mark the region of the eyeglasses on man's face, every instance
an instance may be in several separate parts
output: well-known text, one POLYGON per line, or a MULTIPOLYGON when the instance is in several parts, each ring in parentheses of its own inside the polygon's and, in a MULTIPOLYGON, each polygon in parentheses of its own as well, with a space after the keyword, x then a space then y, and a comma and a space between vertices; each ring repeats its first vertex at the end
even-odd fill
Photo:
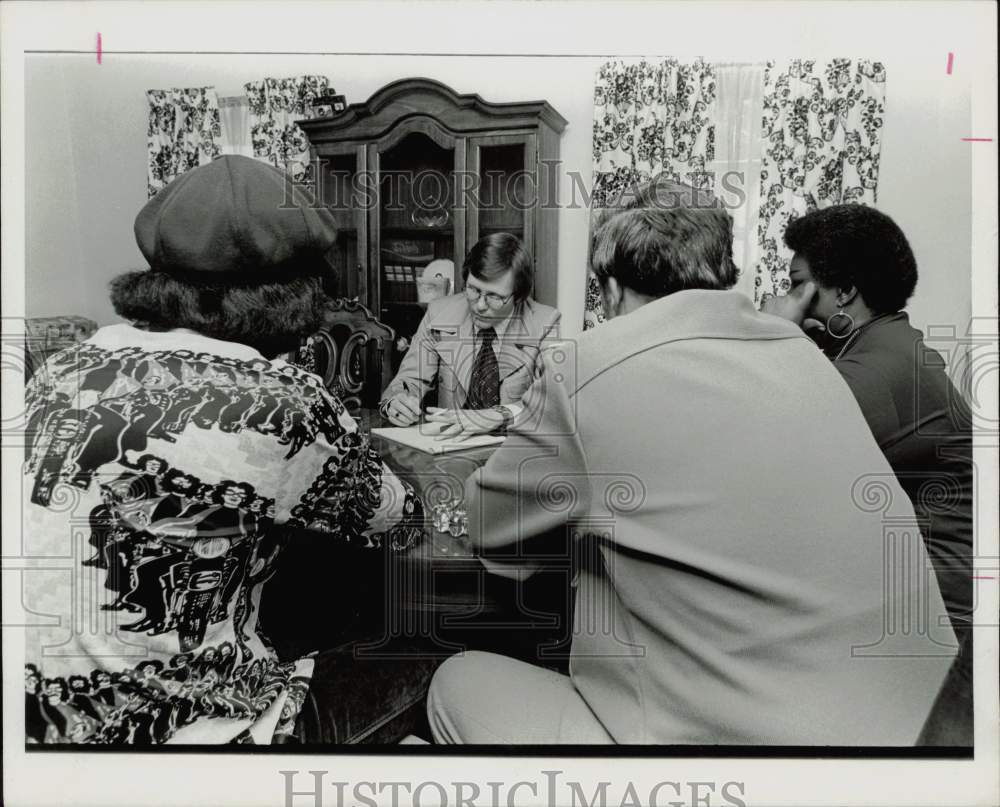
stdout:
POLYGON ((465 289, 465 294, 468 300, 472 304, 477 303, 482 296, 488 307, 494 310, 498 310, 507 304, 514 297, 513 293, 505 297, 493 292, 488 292, 484 293, 479 289, 473 286, 467 285, 465 289))

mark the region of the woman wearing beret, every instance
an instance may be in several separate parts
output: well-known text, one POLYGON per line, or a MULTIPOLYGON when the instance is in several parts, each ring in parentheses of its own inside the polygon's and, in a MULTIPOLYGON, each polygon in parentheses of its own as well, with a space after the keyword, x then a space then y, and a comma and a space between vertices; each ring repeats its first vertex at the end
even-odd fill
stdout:
MULTIPOLYGON (((766 301, 764 309, 810 329, 852 391, 873 434, 914 508, 951 622, 963 648, 943 693, 951 692, 952 707, 949 725, 964 724, 967 744, 971 744, 971 718, 973 486, 971 416, 967 403, 949 380, 941 354, 923 344, 923 333, 912 327, 904 309, 917 283, 917 264, 906 237, 892 219, 874 208, 860 205, 838 205, 809 213, 790 223, 783 238, 794 254, 790 269, 791 289, 788 295, 766 301)), ((948 740, 954 740, 957 732, 951 727, 948 740)))
POLYGON ((386 468, 340 403, 316 377, 275 357, 318 329, 325 298, 321 286, 322 257, 337 236, 328 210, 311 208, 279 170, 246 157, 227 156, 183 174, 145 205, 135 223, 136 240, 151 268, 118 276, 111 284, 112 303, 127 323, 104 327, 84 344, 52 357, 44 371, 35 375, 26 393, 30 414, 43 426, 33 437, 26 465, 24 547, 31 555, 67 558, 61 568, 25 575, 25 604, 56 624, 27 628, 26 657, 47 679, 120 673, 144 663, 153 673, 132 683, 101 723, 56 742, 127 743, 138 734, 122 727, 151 724, 155 743, 269 742, 293 731, 300 694, 289 699, 289 682, 310 677, 312 659, 282 664, 256 627, 260 588, 277 559, 270 525, 313 524, 312 514, 338 508, 330 540, 391 548, 405 547, 419 535, 420 516, 413 492, 386 468), (100 541, 116 548, 113 559, 83 551, 88 535, 73 537, 81 528, 101 530, 100 541), (208 497, 167 485, 166 469, 209 489, 208 497), (161 474, 140 473, 153 458, 161 474), (200 660, 182 670, 174 666, 181 658, 200 660), (165 690, 158 679, 184 682, 165 690), (173 506, 171 518, 160 517, 167 502, 173 506), (226 710, 211 707, 226 696, 226 710), (268 519, 256 514, 266 504, 268 519))

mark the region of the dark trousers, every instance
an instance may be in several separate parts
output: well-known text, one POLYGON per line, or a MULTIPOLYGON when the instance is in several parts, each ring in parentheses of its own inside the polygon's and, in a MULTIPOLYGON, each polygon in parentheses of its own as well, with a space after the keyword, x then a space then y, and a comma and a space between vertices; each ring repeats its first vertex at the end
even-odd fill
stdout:
POLYGON ((295 731, 296 741, 303 744, 396 744, 409 734, 427 735, 426 696, 432 675, 446 657, 415 644, 399 644, 389 649, 362 651, 357 646, 325 651, 318 655, 308 695, 299 716, 295 731))
POLYGON ((959 651, 935 701, 916 744, 923 746, 945 746, 972 747, 974 743, 973 687, 972 678, 973 656, 973 627, 956 628, 959 640, 959 651))

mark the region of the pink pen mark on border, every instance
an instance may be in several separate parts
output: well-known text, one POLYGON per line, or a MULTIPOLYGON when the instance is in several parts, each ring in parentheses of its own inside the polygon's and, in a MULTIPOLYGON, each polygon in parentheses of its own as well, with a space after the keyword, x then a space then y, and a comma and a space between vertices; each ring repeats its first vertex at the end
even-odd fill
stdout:
POLYGON ((952 74, 954 59, 954 54, 951 52, 948 53, 947 69, 946 71, 948 75, 952 74))
POLYGON ((993 142, 993 138, 981 138, 965 137, 960 139, 964 142, 993 142))
POLYGON ((102 36, 100 32, 98 32, 97 37, 97 63, 100 64, 102 63, 102 36))
POLYGON ((987 576, 973 576, 973 579, 980 580, 993 580, 997 579, 995 577, 987 576))

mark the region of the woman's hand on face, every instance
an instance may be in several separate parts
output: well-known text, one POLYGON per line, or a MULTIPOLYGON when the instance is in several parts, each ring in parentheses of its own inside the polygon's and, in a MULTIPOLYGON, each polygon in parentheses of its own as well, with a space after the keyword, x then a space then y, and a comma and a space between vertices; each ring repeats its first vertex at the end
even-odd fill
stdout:
POLYGON ((435 407, 427 407, 427 421, 442 424, 437 440, 462 440, 475 435, 490 433, 504 425, 505 419, 503 414, 493 409, 467 410, 446 409, 435 407))
MULTIPOLYGON (((774 296, 767 298, 761 308, 762 312, 781 317, 795 323, 801 327, 805 327, 806 315, 816 295, 818 287, 812 280, 793 289, 783 296, 774 296)), ((814 319, 809 322, 816 322, 814 319)))

